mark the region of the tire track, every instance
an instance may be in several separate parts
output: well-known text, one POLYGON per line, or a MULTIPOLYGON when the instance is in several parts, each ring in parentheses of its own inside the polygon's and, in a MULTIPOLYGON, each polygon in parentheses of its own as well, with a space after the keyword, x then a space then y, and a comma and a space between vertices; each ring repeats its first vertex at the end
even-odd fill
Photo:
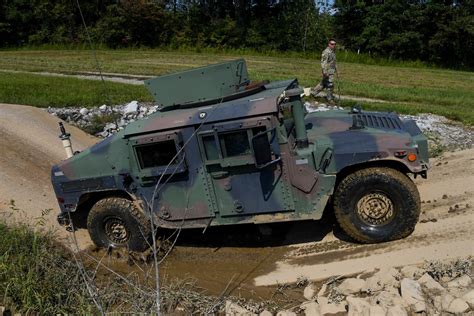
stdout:
POLYGON ((404 239, 386 243, 365 245, 339 240, 332 236, 320 242, 312 242, 289 247, 289 251, 276 264, 277 268, 273 271, 255 278, 255 284, 259 286, 281 283, 295 282, 298 277, 304 276, 310 279, 318 280, 341 274, 347 275, 385 267, 422 263, 427 260, 439 260, 474 255, 474 232, 472 228, 474 224, 474 186, 474 149, 452 153, 448 153, 441 157, 432 161, 433 168, 429 172, 427 180, 416 180, 422 201, 422 214, 413 234, 404 239))

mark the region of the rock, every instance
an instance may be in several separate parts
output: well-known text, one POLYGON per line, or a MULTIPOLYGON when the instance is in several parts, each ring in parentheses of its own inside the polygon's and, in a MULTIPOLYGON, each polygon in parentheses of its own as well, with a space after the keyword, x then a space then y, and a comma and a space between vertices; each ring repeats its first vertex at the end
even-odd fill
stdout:
POLYGON ((318 297, 318 301, 321 315, 332 315, 340 313, 345 313, 347 312, 346 307, 346 302, 342 302, 337 304, 330 304, 327 297, 318 297))
POLYGON ((128 114, 137 112, 138 110, 138 102, 136 101, 132 101, 126 105, 123 110, 124 114, 128 114))
POLYGON ((351 296, 349 296, 346 298, 348 305, 348 315, 351 316, 369 315, 370 309, 370 304, 364 299, 351 296))
POLYGON ((443 296, 442 303, 442 310, 450 313, 457 314, 463 313, 469 310, 470 308, 468 304, 464 300, 459 298, 454 298, 451 294, 447 294, 443 296))
POLYGON ((257 315, 255 314, 254 314, 237 304, 232 302, 232 301, 227 300, 226 302, 225 309, 225 315, 233 316, 233 315, 237 316, 244 315, 257 315))
POLYGON ((104 128, 104 130, 108 131, 117 129, 117 125, 114 123, 107 123, 104 128))
POLYGON ((107 105, 103 104, 103 105, 99 107, 99 110, 102 112, 106 112, 107 110, 107 105))
POLYGON ((88 114, 89 112, 90 111, 86 108, 81 108, 79 111, 80 114, 84 116, 88 114))
POLYGON ((273 316, 273 313, 269 312, 271 311, 265 310, 263 311, 258 315, 261 316, 273 316))
POLYGON ((398 289, 394 289, 394 291, 382 291, 375 296, 369 298, 371 304, 374 305, 379 305, 388 310, 391 306, 399 305, 403 307, 408 307, 408 306, 407 302, 402 299, 398 292, 398 289))
POLYGON ((390 307, 387 311, 386 316, 408 316, 408 315, 405 309, 399 305, 398 305, 390 307))
POLYGON ((136 113, 132 112, 133 113, 124 114, 124 116, 123 116, 126 120, 130 120, 134 118, 136 115, 136 113))
POLYGON ((442 310, 447 312, 456 314, 463 313, 469 310, 469 305, 463 300, 464 299, 456 298, 450 294, 446 294, 444 295, 443 295, 441 304, 442 310))
POLYGON ((406 266, 402 268, 400 272, 404 277, 412 279, 417 279, 422 276, 425 272, 426 271, 422 269, 415 266, 406 266))
POLYGON ((442 296, 438 295, 432 297, 432 304, 436 311, 442 311, 442 296))
POLYGON ((157 111, 158 110, 158 106, 152 106, 154 107, 150 107, 148 111, 148 114, 151 114, 157 111))
POLYGON ((472 282, 471 278, 467 275, 463 275, 449 282, 448 282, 447 286, 450 288, 459 287, 468 287, 472 282))
POLYGON ((317 292, 317 297, 323 297, 325 295, 327 288, 327 283, 324 283, 318 293, 317 292))
POLYGON ((359 293, 361 290, 365 285, 365 280, 354 278, 348 278, 343 281, 338 287, 339 292, 345 295, 353 294, 355 293, 359 293))
POLYGON ((401 282, 401 295, 403 299, 407 302, 416 313, 422 312, 426 310, 426 305, 425 300, 423 296, 420 284, 412 279, 404 278, 401 282))
POLYGON ((428 290, 437 292, 441 292, 445 291, 444 287, 432 278, 429 274, 425 273, 422 277, 418 279, 418 283, 428 290))
POLYGON ((118 126, 121 127, 123 127, 127 125, 127 122, 123 119, 122 119, 118 122, 118 126))
POLYGON ((78 113, 73 113, 72 116, 72 120, 75 122, 79 120, 81 115, 78 113))
POLYGON ((372 316, 378 316, 385 315, 386 313, 385 309, 378 305, 371 305, 369 311, 369 315, 372 316))
POLYGON ((309 284, 309 285, 305 287, 303 294, 304 298, 308 300, 312 300, 314 297, 316 293, 316 290, 313 284, 309 284))
POLYGON ((384 286, 380 279, 376 276, 374 274, 374 276, 367 278, 365 284, 361 290, 362 292, 371 293, 383 290, 384 286))
POLYGON ((452 295, 448 293, 442 296, 441 307, 444 311, 445 310, 449 307, 450 303, 454 300, 454 296, 452 296, 452 295))
POLYGON ((462 299, 466 301, 467 303, 471 308, 472 309, 474 309, 474 290, 470 290, 469 292, 465 293, 462 297, 462 299))
POLYGON ((98 133, 97 137, 98 136, 99 136, 103 138, 107 138, 110 134, 108 131, 105 131, 98 133))
POLYGON ((285 311, 279 311, 276 316, 297 316, 297 314, 291 311, 287 311, 287 310, 285 311))
POLYGON ((400 273, 396 269, 392 268, 386 268, 381 270, 366 280, 366 283, 360 291, 371 293, 376 291, 380 291, 392 287, 399 287, 400 273))
POLYGON ((383 269, 376 273, 376 274, 381 280, 383 282, 386 284, 394 286, 398 286, 399 282, 398 282, 401 278, 401 276, 397 269, 393 268, 389 268, 383 269))
POLYGON ((305 312, 303 313, 307 316, 319 316, 321 315, 320 308, 319 304, 315 302, 311 301, 309 301, 304 303, 299 307, 305 312))

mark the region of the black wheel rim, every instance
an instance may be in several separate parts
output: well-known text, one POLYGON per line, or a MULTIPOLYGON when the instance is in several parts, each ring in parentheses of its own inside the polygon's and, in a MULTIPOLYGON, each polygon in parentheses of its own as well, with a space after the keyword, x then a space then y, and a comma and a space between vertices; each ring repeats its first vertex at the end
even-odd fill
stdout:
POLYGON ((394 204, 387 194, 380 191, 376 191, 365 194, 357 201, 356 206, 357 213, 360 219, 366 223, 373 226, 380 226, 385 225, 391 222, 395 215, 395 208, 394 204))
POLYGON ((105 233, 110 242, 114 245, 123 245, 128 241, 130 237, 130 233, 127 228, 123 220, 115 217, 111 217, 106 219, 104 223, 104 227, 105 233))

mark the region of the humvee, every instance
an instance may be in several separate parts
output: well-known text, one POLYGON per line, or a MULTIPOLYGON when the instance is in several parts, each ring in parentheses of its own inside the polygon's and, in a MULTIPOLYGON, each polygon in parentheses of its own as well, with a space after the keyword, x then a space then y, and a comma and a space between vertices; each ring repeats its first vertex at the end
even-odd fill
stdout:
POLYGON ((328 204, 341 228, 357 242, 376 243, 405 237, 413 231, 420 214, 420 197, 410 175, 426 177, 429 166, 427 140, 413 120, 402 120, 394 113, 366 112, 358 108, 307 113, 297 79, 274 82, 254 82, 249 79, 245 59, 226 62, 149 79, 145 83, 161 109, 145 119, 131 123, 119 132, 52 167, 52 182, 60 208, 59 223, 71 227, 78 214, 84 216, 92 240, 98 247, 126 247, 139 252, 149 246, 152 228, 205 228, 212 226, 251 223, 256 224, 320 219, 328 204))

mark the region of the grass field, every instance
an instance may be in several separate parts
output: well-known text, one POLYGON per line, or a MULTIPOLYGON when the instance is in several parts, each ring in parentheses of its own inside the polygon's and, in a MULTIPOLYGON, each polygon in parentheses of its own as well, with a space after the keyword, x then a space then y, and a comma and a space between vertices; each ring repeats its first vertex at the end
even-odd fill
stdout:
MULTIPOLYGON (((474 125, 474 73, 425 67, 386 66, 342 62, 338 64, 339 90, 341 94, 389 101, 389 103, 361 102, 371 109, 387 109, 404 113, 431 112, 474 125)), ((244 53, 230 53, 145 50, 98 50, 97 54, 103 72, 139 75, 159 75, 212 63, 243 57, 247 60, 250 75, 253 80, 269 79, 274 80, 296 77, 303 86, 314 86, 319 79, 320 68, 317 60, 308 57, 285 55, 278 57, 244 53)), ((12 74, 0 73, 0 102, 21 103, 44 106, 48 103, 56 106, 79 105, 90 106, 104 103, 101 96, 107 90, 114 103, 126 102, 132 99, 143 100, 151 100, 144 88, 108 83, 105 89, 99 82, 70 79, 41 77, 24 74, 12 74)), ((0 70, 41 71, 65 73, 96 72, 97 67, 91 51, 85 50, 23 50, 7 51, 0 51, 0 70)))
POLYGON ((0 73, 0 103, 10 103, 31 105, 41 107, 56 107, 79 106, 91 107, 92 106, 99 106, 103 104, 119 104, 133 100, 152 101, 151 97, 144 86, 139 86, 124 84, 106 82, 105 85, 99 81, 62 77, 53 77, 38 75, 15 73, 0 73))

